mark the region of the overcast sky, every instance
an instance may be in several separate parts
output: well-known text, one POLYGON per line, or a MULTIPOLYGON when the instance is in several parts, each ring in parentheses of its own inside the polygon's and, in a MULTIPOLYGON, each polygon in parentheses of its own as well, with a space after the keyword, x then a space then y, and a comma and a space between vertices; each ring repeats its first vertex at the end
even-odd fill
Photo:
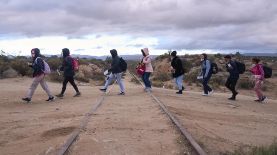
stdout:
POLYGON ((277 0, 75 0, 0 0, 0 49, 12 54, 17 54, 25 55, 30 53, 31 48, 36 47, 40 48, 43 54, 59 54, 62 48, 67 47, 74 53, 93 55, 104 55, 108 54, 110 49, 116 48, 120 54, 130 54, 139 53, 141 48, 145 47, 149 47, 152 54, 161 54, 169 50, 176 50, 182 53, 221 52, 261 52, 266 53, 277 52, 277 0))

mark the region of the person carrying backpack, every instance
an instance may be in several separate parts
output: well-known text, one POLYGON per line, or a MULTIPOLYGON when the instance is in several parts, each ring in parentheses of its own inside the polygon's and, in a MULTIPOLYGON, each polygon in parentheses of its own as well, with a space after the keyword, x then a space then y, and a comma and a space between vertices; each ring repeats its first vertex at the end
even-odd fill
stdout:
POLYGON ((251 73, 253 74, 254 78, 255 85, 254 90, 255 91, 258 98, 259 99, 257 99, 253 101, 259 102, 263 102, 266 98, 267 97, 262 94, 262 90, 261 90, 263 82, 265 77, 264 76, 264 72, 262 64, 259 64, 260 60, 261 59, 255 58, 253 58, 252 61, 253 65, 250 70, 251 73))
POLYGON ((236 100, 236 95, 237 97, 238 93, 236 90, 236 85, 239 78, 239 70, 236 62, 232 60, 232 59, 230 55, 226 55, 224 58, 226 63, 226 68, 229 73, 229 77, 228 77, 226 82, 225 85, 232 93, 232 96, 229 98, 227 99, 232 100, 236 100))
POLYGON ((153 91, 152 90, 151 81, 149 80, 150 76, 153 71, 153 68, 151 62, 151 57, 150 57, 148 48, 143 48, 145 49, 141 49, 142 54, 143 56, 142 63, 145 64, 145 71, 142 76, 142 79, 145 86, 145 89, 143 89, 147 92, 153 91))
POLYGON ((64 72, 64 78, 63 83, 62 90, 60 94, 56 95, 58 97, 63 97, 66 89, 67 83, 70 82, 70 83, 73 87, 76 92, 77 93, 73 96, 75 97, 79 97, 81 94, 76 84, 75 83, 74 78, 75 72, 74 70, 73 59, 70 55, 70 52, 68 48, 64 48, 63 50, 62 48, 63 61, 62 65, 59 70, 64 72))
POLYGON ((121 64, 121 58, 119 57, 116 49, 114 49, 110 50, 110 51, 112 58, 111 70, 110 68, 109 71, 110 72, 112 73, 110 74, 108 79, 105 84, 104 88, 99 89, 104 92, 106 92, 106 91, 108 87, 114 79, 116 79, 118 84, 119 84, 120 89, 120 93, 117 95, 125 95, 125 91, 122 79, 122 72, 123 72, 122 68, 120 64, 121 64))
POLYGON ((207 59, 207 54, 204 53, 200 55, 201 59, 201 70, 200 77, 201 75, 203 79, 202 81, 203 89, 204 91, 203 96, 207 96, 212 94, 213 92, 213 91, 209 85, 208 84, 209 81, 212 75, 212 68, 210 60, 207 59))
POLYGON ((183 66, 182 61, 177 55, 177 53, 178 52, 175 51, 171 52, 172 61, 171 62, 172 75, 174 79, 175 77, 175 81, 179 91, 175 93, 178 94, 182 94, 183 89, 184 91, 183 82, 184 74, 184 70, 183 66))
POLYGON ((30 87, 26 97, 21 99, 28 102, 30 102, 35 91, 38 85, 39 83, 43 89, 47 94, 48 95, 48 99, 45 101, 52 101, 54 100, 54 96, 51 93, 45 80, 44 81, 45 75, 44 71, 45 69, 44 61, 40 56, 40 50, 37 48, 35 48, 31 50, 32 60, 34 61, 28 66, 32 67, 33 71, 33 81, 30 87))

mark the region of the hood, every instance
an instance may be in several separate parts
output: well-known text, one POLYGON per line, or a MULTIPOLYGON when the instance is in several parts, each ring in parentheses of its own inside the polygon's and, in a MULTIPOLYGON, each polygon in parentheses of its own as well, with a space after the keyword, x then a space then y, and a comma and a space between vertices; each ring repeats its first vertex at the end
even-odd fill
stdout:
POLYGON ((149 52, 148 48, 144 48, 143 50, 142 48, 142 52, 146 55, 144 56, 147 56, 149 55, 149 52))
POLYGON ((112 56, 112 58, 116 58, 114 57, 118 56, 116 49, 112 49, 111 51, 110 49, 110 52, 112 56))
POLYGON ((65 49, 62 49, 63 58, 64 58, 70 55, 70 52, 68 48, 63 48, 65 49))
POLYGON ((30 51, 35 53, 35 57, 32 59, 34 60, 38 57, 40 57, 40 50, 38 48, 34 48, 30 51))

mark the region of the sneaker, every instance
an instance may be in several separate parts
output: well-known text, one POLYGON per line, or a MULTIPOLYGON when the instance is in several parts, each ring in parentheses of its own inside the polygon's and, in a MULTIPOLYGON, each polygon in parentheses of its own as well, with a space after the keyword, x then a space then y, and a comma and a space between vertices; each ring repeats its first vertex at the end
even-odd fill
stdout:
POLYGON ((209 90, 208 95, 212 95, 214 92, 214 90, 211 91, 210 92, 209 90))
POLYGON ((208 96, 208 94, 203 93, 202 96, 208 96))
POLYGON ((238 91, 237 93, 236 91, 234 95, 233 93, 233 97, 236 99, 237 94, 238 96, 238 91))
POLYGON ((45 101, 54 101, 55 97, 54 99, 54 96, 50 97, 45 101))
POLYGON ((27 98, 22 98, 23 101, 30 102, 31 100, 32 99, 25 97, 27 98))
POLYGON ((262 102, 268 98, 265 96, 264 95, 260 101, 262 102))
POLYGON ((229 100, 233 100, 233 101, 237 99, 233 96, 227 99, 229 100))
POLYGON ((102 88, 98 90, 101 90, 99 91, 106 92, 107 89, 103 88, 102 88))
POLYGON ((125 95, 125 92, 122 92, 117 95, 125 95))
POLYGON ((253 101, 257 102, 261 102, 261 100, 259 99, 257 99, 253 101))
POLYGON ((177 91, 179 92, 176 92, 176 94, 183 94, 181 90, 177 91))
POLYGON ((61 98, 65 96, 63 94, 59 94, 55 96, 57 97, 61 98))
POLYGON ((78 97, 82 95, 80 94, 82 93, 78 92, 72 97, 78 97))

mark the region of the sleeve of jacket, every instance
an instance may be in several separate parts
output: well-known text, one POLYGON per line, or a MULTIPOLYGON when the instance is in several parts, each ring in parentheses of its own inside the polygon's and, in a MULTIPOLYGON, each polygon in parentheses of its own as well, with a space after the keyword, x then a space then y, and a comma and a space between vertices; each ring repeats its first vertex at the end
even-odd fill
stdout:
POLYGON ((116 58, 112 60, 111 68, 112 69, 108 70, 113 72, 118 68, 119 64, 119 59, 116 59, 116 58))
POLYGON ((40 71, 44 70, 44 63, 42 59, 41 58, 37 58, 35 61, 33 66, 32 66, 34 70, 40 71))
POLYGON ((150 57, 146 57, 144 58, 143 59, 143 63, 147 64, 151 63, 151 58, 150 57))
POLYGON ((211 65, 210 61, 206 60, 205 64, 206 62, 206 68, 204 78, 208 77, 209 71, 210 73, 211 65))

